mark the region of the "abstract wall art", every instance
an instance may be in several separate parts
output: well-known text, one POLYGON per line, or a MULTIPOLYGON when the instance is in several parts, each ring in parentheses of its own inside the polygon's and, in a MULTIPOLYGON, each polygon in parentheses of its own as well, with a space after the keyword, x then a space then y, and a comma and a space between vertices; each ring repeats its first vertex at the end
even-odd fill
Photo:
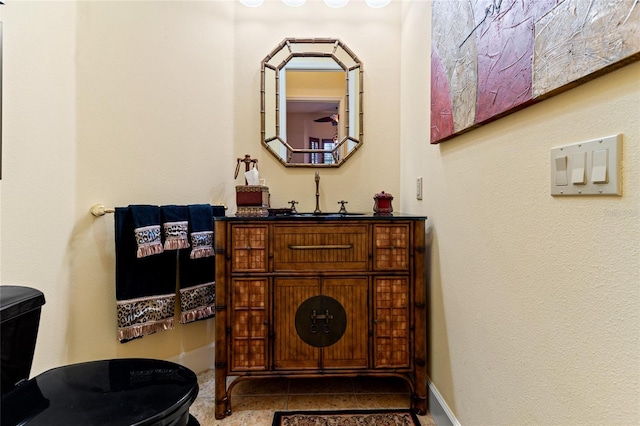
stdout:
POLYGON ((640 0, 432 0, 431 104, 431 144, 439 143, 511 113, 627 64, 640 59, 640 0))

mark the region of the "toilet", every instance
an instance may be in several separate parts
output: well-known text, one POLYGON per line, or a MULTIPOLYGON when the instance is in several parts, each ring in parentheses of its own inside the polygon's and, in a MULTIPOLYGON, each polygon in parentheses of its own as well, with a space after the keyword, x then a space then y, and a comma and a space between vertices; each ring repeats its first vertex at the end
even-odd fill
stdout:
POLYGON ((136 358, 101 360, 68 365, 52 369, 28 379, 33 358, 41 308, 44 303, 44 294, 32 288, 15 286, 0 286, 1 363, 2 381, 0 390, 2 394, 0 420, 2 426, 19 425, 109 425, 198 426, 198 421, 189 413, 189 409, 199 391, 196 374, 186 367, 164 360, 136 358))

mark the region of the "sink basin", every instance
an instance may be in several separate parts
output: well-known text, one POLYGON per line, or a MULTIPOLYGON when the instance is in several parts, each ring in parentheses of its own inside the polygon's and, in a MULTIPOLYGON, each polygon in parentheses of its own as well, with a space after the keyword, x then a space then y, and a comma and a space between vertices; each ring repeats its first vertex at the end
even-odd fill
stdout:
POLYGON ((321 213, 300 213, 292 214, 291 217, 337 217, 356 216, 360 216, 365 214, 363 213, 352 213, 346 212, 348 213, 328 212, 323 212, 321 213))

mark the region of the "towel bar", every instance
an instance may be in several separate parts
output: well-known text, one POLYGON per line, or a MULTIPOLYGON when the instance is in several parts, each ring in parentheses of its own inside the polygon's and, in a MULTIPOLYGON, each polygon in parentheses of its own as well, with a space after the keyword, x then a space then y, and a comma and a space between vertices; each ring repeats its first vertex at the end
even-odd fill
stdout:
MULTIPOLYGON (((90 209, 90 212, 93 216, 98 217, 103 216, 108 213, 115 213, 115 208, 105 207, 104 205, 100 204, 95 204, 97 205, 93 205, 90 209)), ((219 204, 217 204, 223 206, 226 211, 229 208, 223 203, 219 204)))

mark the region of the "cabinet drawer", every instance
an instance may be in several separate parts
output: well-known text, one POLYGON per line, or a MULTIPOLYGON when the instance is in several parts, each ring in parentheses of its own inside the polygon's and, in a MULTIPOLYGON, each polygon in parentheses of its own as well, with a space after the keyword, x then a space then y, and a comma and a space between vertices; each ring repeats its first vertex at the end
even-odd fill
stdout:
POLYGON ((374 250, 373 254, 375 270, 406 270, 409 266, 409 225, 405 224, 394 224, 392 225, 375 225, 373 233, 374 235, 374 250))
POLYGON ((241 271, 262 272, 266 272, 268 267, 267 260, 268 227, 265 225, 253 225, 249 226, 241 225, 234 225, 232 228, 232 245, 231 249, 232 265, 232 270, 235 272, 241 271))
POLYGON ((356 271, 366 271, 368 258, 367 231, 367 225, 339 224, 315 224, 311 225, 274 225, 274 271, 356 271))

